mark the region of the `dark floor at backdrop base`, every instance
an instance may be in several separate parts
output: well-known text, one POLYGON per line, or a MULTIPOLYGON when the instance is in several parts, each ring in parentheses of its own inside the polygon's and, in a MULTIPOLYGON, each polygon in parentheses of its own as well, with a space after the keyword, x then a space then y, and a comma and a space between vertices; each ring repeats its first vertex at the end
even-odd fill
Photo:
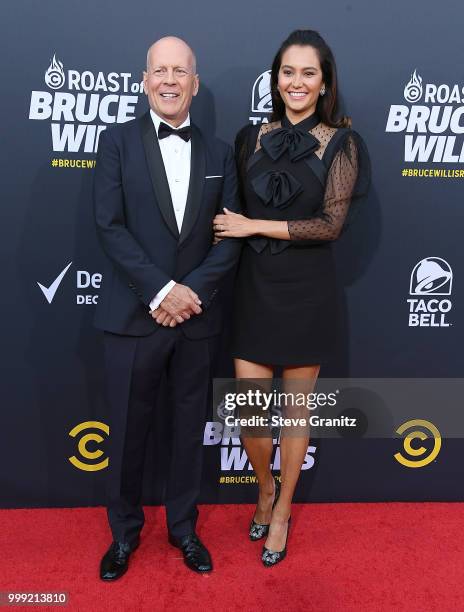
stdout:
MULTIPOLYGON (((132 558, 129 572, 116 583, 102 583, 98 577, 99 559, 110 542, 104 508, 0 510, 0 591, 31 592, 68 592, 70 601, 65 610, 96 612, 127 610, 205 610, 217 611, 250 610, 384 611, 464 610, 464 503, 380 503, 375 504, 313 504, 295 505, 287 559, 277 567, 265 570, 260 561, 261 544, 247 541, 247 529, 254 507, 242 505, 201 506, 199 533, 212 552, 216 571, 208 576, 196 575, 184 567, 178 550, 168 545, 164 523, 164 510, 158 507, 145 509, 147 520, 141 545, 132 558)), ((40 607, 46 611, 60 608, 40 607)))

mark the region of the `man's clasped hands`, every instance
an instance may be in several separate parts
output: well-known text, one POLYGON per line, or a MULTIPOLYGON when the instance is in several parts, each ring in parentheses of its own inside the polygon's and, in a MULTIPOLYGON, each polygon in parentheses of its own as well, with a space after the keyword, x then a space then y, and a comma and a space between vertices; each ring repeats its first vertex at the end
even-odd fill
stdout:
POLYGON ((187 286, 180 284, 176 284, 169 292, 157 308, 149 313, 158 324, 167 327, 174 327, 178 324, 182 323, 193 315, 197 315, 202 313, 201 305, 201 301, 196 293, 187 286))

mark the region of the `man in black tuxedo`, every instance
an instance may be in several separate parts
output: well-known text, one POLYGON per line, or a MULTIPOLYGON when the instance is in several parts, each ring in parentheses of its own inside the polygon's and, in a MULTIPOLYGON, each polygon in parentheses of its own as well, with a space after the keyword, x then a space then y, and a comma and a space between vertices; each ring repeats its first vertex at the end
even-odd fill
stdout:
POLYGON ((187 566, 199 572, 212 570, 210 555, 195 533, 202 461, 202 443, 212 363, 212 338, 221 331, 220 285, 237 262, 240 246, 237 240, 227 239, 213 245, 212 219, 223 208, 238 210, 235 166, 231 148, 217 139, 207 137, 190 121, 189 108, 199 86, 194 54, 185 42, 175 37, 166 37, 153 44, 148 51, 144 87, 151 110, 140 118, 101 133, 97 158, 94 188, 95 219, 99 240, 108 260, 96 313, 95 325, 104 331, 105 371, 111 413, 108 517, 114 540, 101 562, 100 575, 103 580, 116 580, 127 570, 130 553, 137 548, 144 518, 141 502, 142 478, 146 441, 161 376, 166 372, 170 404, 164 407, 172 413, 172 455, 165 499, 169 541, 181 549, 187 566))

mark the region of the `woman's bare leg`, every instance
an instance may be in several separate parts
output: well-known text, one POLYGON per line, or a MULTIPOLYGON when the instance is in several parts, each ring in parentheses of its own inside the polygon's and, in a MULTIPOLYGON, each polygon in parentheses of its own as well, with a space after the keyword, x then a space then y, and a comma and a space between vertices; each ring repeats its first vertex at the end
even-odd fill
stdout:
MULTIPOLYGON (((268 537, 265 544, 266 548, 276 552, 284 549, 286 539, 288 519, 291 513, 291 505, 296 485, 301 471, 301 467, 305 458, 309 442, 309 428, 307 433, 303 430, 293 435, 286 435, 282 429, 280 443, 281 473, 281 491, 279 499, 272 513, 272 519, 268 537)), ((293 367, 284 367, 283 376, 284 386, 287 393, 293 389, 309 393, 313 391, 319 373, 320 365, 315 366, 293 367), (291 380, 297 381, 293 386, 291 380), (287 380, 287 386, 284 385, 287 380)), ((309 410, 305 408, 307 417, 309 417, 309 410)), ((291 416, 289 413, 282 416, 291 416)))
MULTIPOLYGON (((241 436, 242 443, 256 475, 258 481, 259 491, 259 496, 254 519, 258 524, 269 524, 271 519, 272 507, 275 485, 270 466, 273 448, 271 432, 269 430, 269 437, 262 437, 250 436, 245 434, 241 436)), ((270 366, 247 361, 240 359, 235 359, 235 371, 237 379, 267 379, 271 380, 273 376, 273 368, 270 366)))

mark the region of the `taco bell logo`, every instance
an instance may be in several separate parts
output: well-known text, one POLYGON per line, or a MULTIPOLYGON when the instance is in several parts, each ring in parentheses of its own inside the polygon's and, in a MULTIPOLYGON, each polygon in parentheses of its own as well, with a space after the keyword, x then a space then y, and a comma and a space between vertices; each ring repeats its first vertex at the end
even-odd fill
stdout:
POLYGON ((272 112, 272 104, 270 86, 271 71, 268 70, 259 75, 254 84, 252 92, 252 112, 264 113, 268 113, 272 112))
POLYGON ((266 115, 272 112, 272 102, 270 78, 271 78, 271 71, 267 70, 260 74, 255 81, 252 89, 251 104, 251 112, 259 114, 261 116, 252 116, 248 118, 255 126, 259 123, 268 123, 269 119, 266 115))
POLYGON ((64 85, 65 79, 65 74, 63 68, 63 63, 56 58, 56 54, 54 54, 50 64, 45 74, 45 82, 48 87, 55 90, 60 89, 64 85))
POLYGON ((423 90, 422 85, 422 79, 420 75, 418 75, 415 69, 410 80, 406 85, 404 89, 404 96, 407 102, 414 103, 418 101, 421 98, 423 90))
POLYGON ((451 295, 452 283, 453 274, 450 265, 443 259, 436 257, 430 257, 420 261, 414 268, 411 275, 410 292, 411 295, 427 295, 431 294, 440 295, 451 295))
POLYGON ((434 296, 451 296, 453 276, 451 267, 447 261, 438 257, 427 257, 416 264, 412 271, 410 281, 410 296, 419 296, 407 299, 409 306, 409 327, 449 327, 450 323, 446 321, 446 316, 452 307, 451 299, 439 299, 434 296))

